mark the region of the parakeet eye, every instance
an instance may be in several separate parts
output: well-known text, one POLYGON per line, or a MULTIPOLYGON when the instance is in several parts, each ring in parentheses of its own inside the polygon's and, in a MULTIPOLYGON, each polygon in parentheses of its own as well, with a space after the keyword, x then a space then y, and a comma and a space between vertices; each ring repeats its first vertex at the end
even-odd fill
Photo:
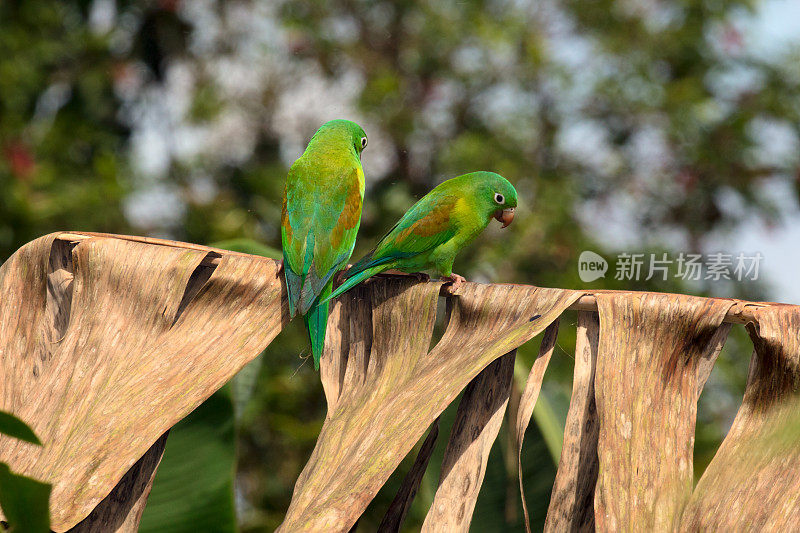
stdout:
POLYGON ((365 136, 361 138, 361 146, 362 150, 367 146, 368 140, 366 136, 365 136))
POLYGON ((496 203, 502 205, 505 201, 505 200, 504 196, 500 193, 495 193, 494 200, 496 203))

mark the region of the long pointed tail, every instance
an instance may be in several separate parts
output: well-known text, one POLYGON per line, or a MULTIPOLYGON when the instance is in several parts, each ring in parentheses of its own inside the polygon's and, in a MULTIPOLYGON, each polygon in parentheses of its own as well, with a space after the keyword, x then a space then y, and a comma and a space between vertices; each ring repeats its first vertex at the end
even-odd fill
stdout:
POLYGON ((370 277, 391 267, 384 265, 380 265, 362 271, 350 277, 331 294, 326 298, 320 298, 320 302, 326 302, 339 296, 370 277))
POLYGON ((319 370, 320 361, 324 348, 324 344, 326 332, 329 309, 328 297, 331 291, 331 285, 328 285, 321 293, 319 299, 320 303, 313 305, 304 317, 310 340, 315 370, 319 370))

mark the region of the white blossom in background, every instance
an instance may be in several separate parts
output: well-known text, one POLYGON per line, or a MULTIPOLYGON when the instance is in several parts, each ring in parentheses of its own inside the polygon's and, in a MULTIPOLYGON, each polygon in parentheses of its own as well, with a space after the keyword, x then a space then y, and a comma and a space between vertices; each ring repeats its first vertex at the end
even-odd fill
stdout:
POLYGON ((179 190, 174 186, 168 184, 158 183, 139 190, 127 196, 123 204, 123 212, 128 219, 136 222, 140 227, 158 230, 163 228, 168 229, 173 228, 181 223, 185 214, 186 206, 179 190))
POLYGON ((333 80, 326 78, 315 64, 309 63, 294 79, 294 86, 285 90, 276 100, 275 111, 270 120, 270 130, 280 134, 281 142, 281 157, 285 164, 290 165, 302 152, 309 139, 320 125, 329 120, 339 118, 348 118, 359 121, 354 112, 353 101, 360 93, 363 86, 363 79, 357 72, 349 71, 333 80))

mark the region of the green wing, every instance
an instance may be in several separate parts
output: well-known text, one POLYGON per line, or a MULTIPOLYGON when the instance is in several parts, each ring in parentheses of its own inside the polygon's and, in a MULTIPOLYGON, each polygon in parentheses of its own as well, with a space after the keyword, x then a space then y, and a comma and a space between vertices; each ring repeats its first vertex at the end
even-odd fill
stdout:
POLYGON ((450 240, 456 234, 456 226, 451 219, 459 197, 444 192, 432 191, 413 206, 379 242, 376 247, 357 263, 345 272, 345 282, 334 291, 326 300, 337 297, 364 280, 384 270, 392 268, 393 262, 426 253, 450 240))
POLYGON ((345 273, 347 278, 352 277, 360 271, 400 259, 416 256, 430 251, 452 238, 456 232, 456 227, 450 218, 458 200, 458 196, 442 193, 438 194, 434 193, 426 196, 409 209, 393 228, 382 238, 371 252, 345 273))
POLYGON ((346 265, 352 253, 360 220, 363 199, 360 184, 363 180, 363 173, 359 165, 351 165, 325 176, 311 164, 299 159, 288 172, 281 227, 285 272, 291 315, 307 313, 336 272, 346 265))

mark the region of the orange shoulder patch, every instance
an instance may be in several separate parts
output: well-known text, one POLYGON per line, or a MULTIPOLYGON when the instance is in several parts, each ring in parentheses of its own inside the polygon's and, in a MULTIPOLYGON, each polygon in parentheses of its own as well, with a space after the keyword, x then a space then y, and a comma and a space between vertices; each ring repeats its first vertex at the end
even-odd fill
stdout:
POLYGON ((449 198, 438 204, 427 214, 402 231, 398 236, 398 242, 403 240, 412 234, 419 237, 429 237, 444 231, 449 227, 451 213, 458 198, 449 198))
POLYGON ((347 183, 346 198, 341 212, 331 235, 331 245, 335 250, 341 245, 346 231, 354 229, 358 224, 360 220, 363 200, 361 196, 360 187, 356 170, 352 174, 347 183))

